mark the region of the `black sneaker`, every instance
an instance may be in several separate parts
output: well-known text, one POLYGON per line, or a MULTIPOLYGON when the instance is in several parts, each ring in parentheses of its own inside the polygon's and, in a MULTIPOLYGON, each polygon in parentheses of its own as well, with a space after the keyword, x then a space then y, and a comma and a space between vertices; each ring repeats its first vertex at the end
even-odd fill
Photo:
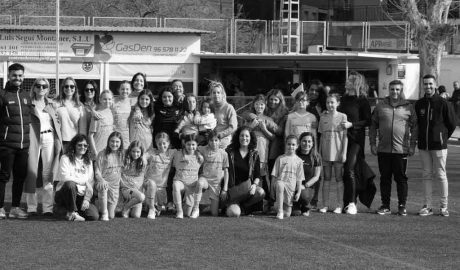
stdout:
POLYGON ((386 206, 382 206, 377 210, 377 214, 382 215, 386 215, 391 214, 391 210, 387 207, 386 206))
POLYGON ((403 216, 407 216, 407 211, 405 206, 404 205, 400 205, 398 208, 398 215, 403 216))

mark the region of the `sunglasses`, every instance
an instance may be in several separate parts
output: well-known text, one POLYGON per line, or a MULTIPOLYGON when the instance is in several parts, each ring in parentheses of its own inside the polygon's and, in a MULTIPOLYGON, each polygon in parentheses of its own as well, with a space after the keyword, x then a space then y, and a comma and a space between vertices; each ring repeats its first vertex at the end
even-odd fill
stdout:
POLYGON ((75 85, 64 85, 64 88, 68 88, 73 89, 75 88, 75 85))
POLYGON ((88 148, 89 145, 84 143, 80 143, 76 145, 78 146, 76 147, 84 148, 88 148))
POLYGON ((48 89, 48 85, 44 84, 36 84, 35 87, 37 88, 48 89))
POLYGON ((88 92, 95 92, 95 89, 93 88, 85 88, 85 91, 88 92))

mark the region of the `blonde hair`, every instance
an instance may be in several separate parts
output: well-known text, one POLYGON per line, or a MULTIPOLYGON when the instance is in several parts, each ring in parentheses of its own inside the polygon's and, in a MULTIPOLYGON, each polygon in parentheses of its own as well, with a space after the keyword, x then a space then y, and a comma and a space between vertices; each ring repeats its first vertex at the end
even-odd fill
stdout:
POLYGON ((33 83, 31 87, 30 96, 32 100, 35 100, 36 98, 36 94, 34 90, 36 84, 41 81, 44 81, 45 83, 48 87, 48 93, 49 95, 50 88, 50 84, 48 80, 46 78, 42 77, 38 77, 33 83))
POLYGON ((226 100, 227 98, 226 92, 224 87, 222 83, 217 81, 211 81, 208 87, 211 100, 213 100, 213 97, 214 95, 212 90, 215 88, 220 88, 223 96, 223 99, 226 100))

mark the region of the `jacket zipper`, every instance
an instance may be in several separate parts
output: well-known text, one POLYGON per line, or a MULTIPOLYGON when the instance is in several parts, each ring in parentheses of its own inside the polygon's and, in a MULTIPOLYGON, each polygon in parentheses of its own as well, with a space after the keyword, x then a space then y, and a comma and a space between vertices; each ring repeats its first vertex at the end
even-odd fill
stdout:
POLYGON ((426 136, 426 150, 430 150, 428 148, 428 139, 429 131, 428 133, 429 127, 429 126, 431 115, 430 113, 431 111, 430 101, 428 99, 428 106, 427 115, 427 119, 426 136))
POLYGON ((6 126, 4 137, 4 140, 6 140, 8 132, 8 126, 6 126))
POLYGON ((23 120, 22 110, 21 101, 19 95, 19 91, 18 89, 17 94, 18 101, 20 113, 21 127, 21 140, 20 147, 22 150, 23 146, 24 133, 23 120))
POLYGON ((10 117, 8 107, 9 106, 5 106, 6 112, 8 119, 10 117))
POLYGON ((394 127, 394 121, 395 109, 397 108, 393 107, 392 121, 391 134, 391 148, 390 153, 394 152, 393 151, 393 139, 394 135, 393 137, 394 127))

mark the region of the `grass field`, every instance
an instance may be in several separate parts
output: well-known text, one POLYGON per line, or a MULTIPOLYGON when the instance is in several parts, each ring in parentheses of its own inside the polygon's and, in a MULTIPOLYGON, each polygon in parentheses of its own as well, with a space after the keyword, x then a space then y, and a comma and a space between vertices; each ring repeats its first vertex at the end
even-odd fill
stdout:
MULTIPOLYGON (((408 217, 401 217, 396 215, 382 216, 374 214, 374 210, 380 206, 380 196, 378 192, 371 209, 359 204, 357 216, 313 213, 310 217, 294 217, 280 221, 271 216, 262 216, 231 218, 202 216, 196 220, 189 219, 177 220, 170 216, 162 216, 153 221, 143 218, 135 220, 118 218, 109 222, 73 223, 61 220, 38 218, 23 220, 0 220, 0 269, 137 269, 141 268, 160 269, 350 269, 460 269, 460 147, 452 144, 449 148, 448 164, 450 217, 446 218, 437 216, 439 209, 435 209, 435 216, 421 217, 416 215, 423 202, 423 192, 418 154, 409 160, 409 180, 408 217)), ((439 200, 439 186, 435 182, 433 200, 436 207, 439 200)), ((368 154, 366 158, 377 173, 376 158, 368 154)), ((392 199, 396 198, 395 186, 393 185, 392 199)), ((396 210, 396 201, 392 201, 392 208, 396 210)), ((8 189, 7 200, 11 194, 8 189)))

